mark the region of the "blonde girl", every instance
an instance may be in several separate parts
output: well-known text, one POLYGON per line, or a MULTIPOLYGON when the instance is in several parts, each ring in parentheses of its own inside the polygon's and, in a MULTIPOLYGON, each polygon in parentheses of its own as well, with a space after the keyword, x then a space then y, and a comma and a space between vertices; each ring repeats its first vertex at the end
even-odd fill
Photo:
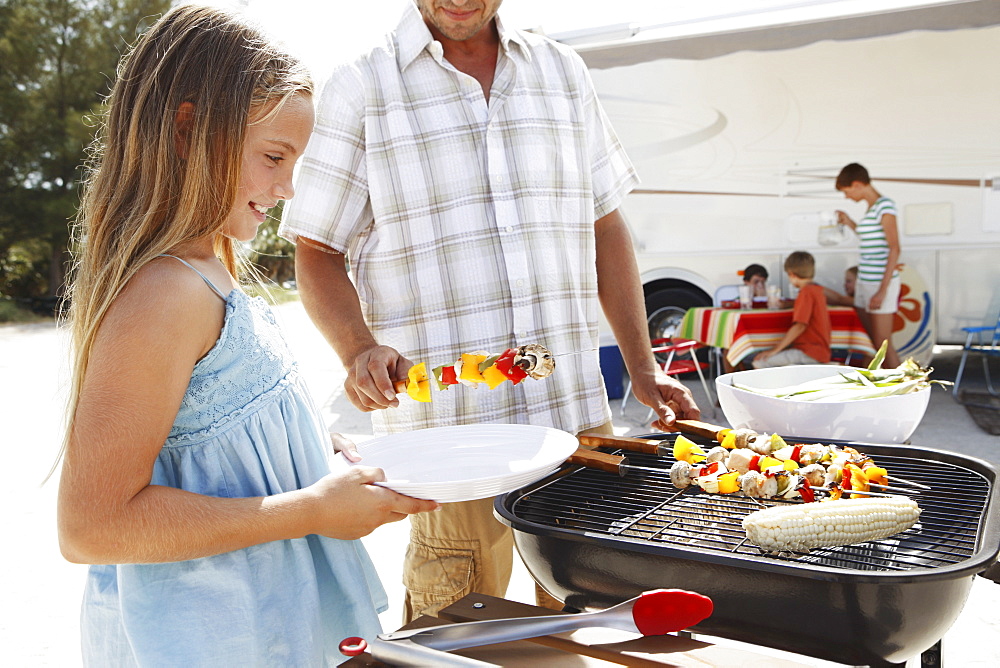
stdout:
POLYGON ((246 274, 238 243, 252 239, 270 207, 292 196, 291 170, 307 144, 313 123, 312 86, 301 66, 236 15, 206 7, 179 6, 160 18, 122 61, 98 142, 76 229, 77 255, 70 292, 74 372, 59 492, 58 523, 61 552, 72 562, 91 564, 84 596, 82 627, 84 663, 97 666, 160 665, 318 666, 339 663, 338 643, 347 636, 371 637, 379 631, 377 613, 386 601, 373 567, 358 539, 383 523, 437 507, 371 484, 385 478, 379 469, 347 465, 330 455, 331 443, 267 304, 242 292, 237 279, 246 274))

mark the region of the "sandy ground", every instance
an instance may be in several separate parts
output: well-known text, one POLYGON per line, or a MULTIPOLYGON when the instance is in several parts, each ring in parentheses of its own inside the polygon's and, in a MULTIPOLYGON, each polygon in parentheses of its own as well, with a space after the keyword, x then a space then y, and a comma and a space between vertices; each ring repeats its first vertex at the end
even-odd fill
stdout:
MULTIPOLYGON (((50 323, 0 326, 0 403, 5 431, 6 484, 2 491, 5 543, 0 571, 0 586, 4 603, 0 608, 0 662, 9 666, 79 666, 79 604, 86 567, 66 563, 59 554, 55 532, 55 499, 57 479, 41 484, 57 454, 62 425, 62 409, 68 377, 64 336, 50 323)), ((344 370, 297 303, 280 306, 278 311, 313 392, 333 428, 360 441, 372 436, 368 418, 351 407, 341 393, 344 370)), ((944 664, 952 666, 1000 666, 1000 585, 976 576, 965 611, 944 639, 944 664)), ((1000 465, 1000 438, 981 432, 964 411, 943 392, 935 396, 925 418, 912 439, 914 444, 959 451, 1000 465)), ((380 617, 386 630, 398 627, 401 616, 400 566, 409 528, 405 521, 381 527, 364 540, 376 563, 390 598, 390 609, 380 617)), ((647 410, 631 402, 624 416, 618 416, 618 401, 614 401, 615 427, 620 434, 647 433, 643 423, 647 410)), ((533 603, 533 583, 522 565, 517 565, 507 597, 517 601, 533 603)), ((808 666, 831 666, 835 664, 797 657, 808 666)), ((696 379, 690 385, 701 403, 703 393, 696 379)), ((954 354, 941 367, 943 379, 954 362, 954 354)), ((714 418, 722 421, 721 411, 714 418)))

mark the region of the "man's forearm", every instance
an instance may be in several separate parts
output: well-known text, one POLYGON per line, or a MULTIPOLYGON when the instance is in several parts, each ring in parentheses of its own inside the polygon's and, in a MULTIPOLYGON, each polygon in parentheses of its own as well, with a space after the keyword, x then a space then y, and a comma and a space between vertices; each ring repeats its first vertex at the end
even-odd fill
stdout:
POLYGON ((377 344, 364 319, 357 291, 348 274, 344 256, 330 250, 315 248, 312 244, 298 243, 296 250, 296 280, 303 304, 311 319, 329 343, 345 366, 349 366, 361 352, 371 348, 377 344))
POLYGON ((655 371, 655 362, 652 356, 642 287, 629 230, 621 214, 617 210, 595 222, 597 276, 599 298, 606 317, 613 331, 624 361, 630 374, 649 373, 655 371))

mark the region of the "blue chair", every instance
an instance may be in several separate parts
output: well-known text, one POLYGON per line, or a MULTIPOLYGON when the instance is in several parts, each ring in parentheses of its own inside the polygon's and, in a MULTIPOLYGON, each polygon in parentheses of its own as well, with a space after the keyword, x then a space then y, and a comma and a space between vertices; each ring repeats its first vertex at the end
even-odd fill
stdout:
POLYGON ((1000 392, 995 389, 992 383, 989 367, 989 357, 1000 357, 1000 314, 998 314, 997 323, 993 325, 966 327, 961 328, 967 333, 967 337, 953 387, 953 397, 962 404, 959 390, 969 353, 981 355, 985 380, 988 392, 993 396, 1000 396, 1000 392))

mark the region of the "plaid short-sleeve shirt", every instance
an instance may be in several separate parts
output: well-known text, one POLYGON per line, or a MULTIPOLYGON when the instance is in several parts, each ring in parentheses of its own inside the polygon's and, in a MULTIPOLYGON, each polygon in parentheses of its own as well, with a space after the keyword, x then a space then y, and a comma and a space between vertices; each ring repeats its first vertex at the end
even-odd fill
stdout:
POLYGON ((611 419, 598 362, 598 304, 593 221, 615 210, 638 179, 601 108, 583 62, 572 50, 541 37, 500 28, 501 47, 488 103, 478 82, 450 65, 414 6, 408 6, 396 30, 388 35, 384 45, 336 71, 323 89, 315 128, 280 232, 290 240, 302 235, 346 253, 368 326, 378 341, 431 368, 456 361, 463 352, 496 351, 537 342, 558 355, 555 373, 546 379, 503 384, 494 390, 461 386, 433 393, 430 405, 401 398, 400 408, 372 413, 375 433, 479 422, 532 423, 576 432, 611 419))

